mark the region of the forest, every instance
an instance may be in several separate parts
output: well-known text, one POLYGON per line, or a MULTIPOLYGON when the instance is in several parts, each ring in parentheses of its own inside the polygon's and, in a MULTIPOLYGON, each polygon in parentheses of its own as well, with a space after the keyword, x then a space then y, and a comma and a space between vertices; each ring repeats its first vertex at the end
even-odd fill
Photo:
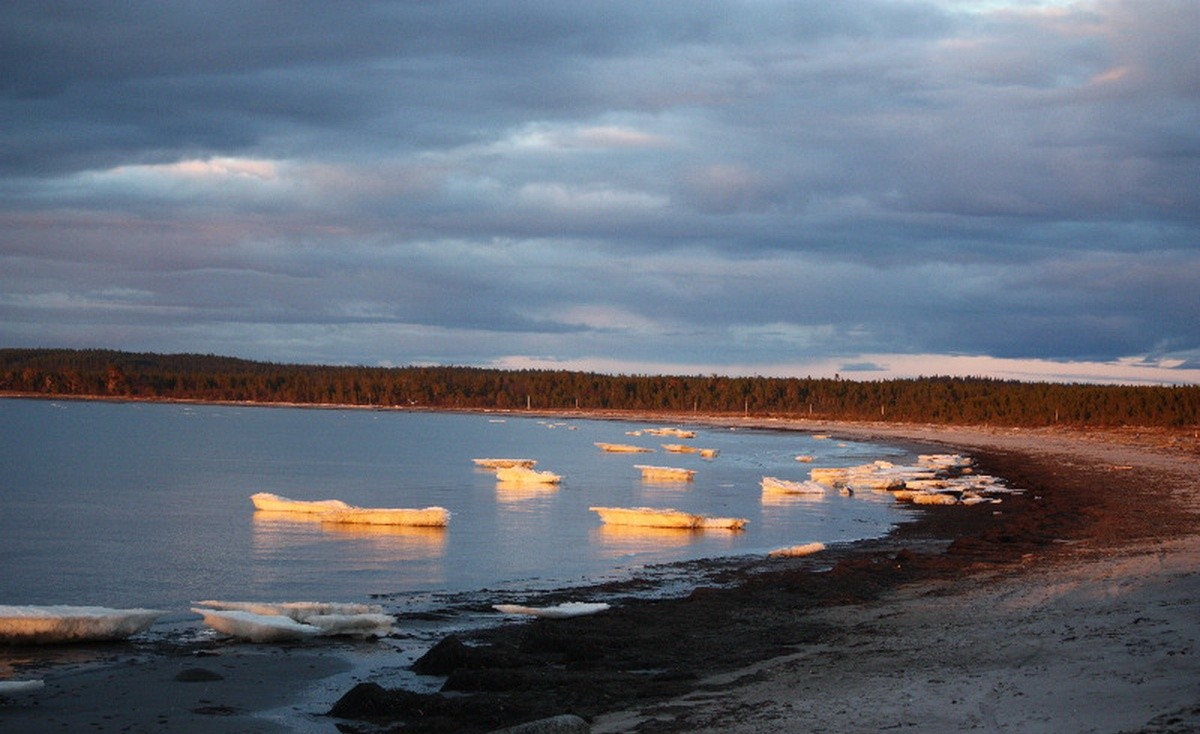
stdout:
POLYGON ((822 378, 738 377, 714 375, 617 375, 557 370, 509 370, 456 366, 366 367, 266 363, 213 355, 133 353, 105 350, 20 349, 0 349, 0 394, 143 400, 180 400, 454 410, 613 411, 645 411, 925 423, 1013 426, 1148 427, 1194 427, 1200 424, 1200 385, 1138 386, 1013 381, 979 377, 929 377, 868 381, 822 378))

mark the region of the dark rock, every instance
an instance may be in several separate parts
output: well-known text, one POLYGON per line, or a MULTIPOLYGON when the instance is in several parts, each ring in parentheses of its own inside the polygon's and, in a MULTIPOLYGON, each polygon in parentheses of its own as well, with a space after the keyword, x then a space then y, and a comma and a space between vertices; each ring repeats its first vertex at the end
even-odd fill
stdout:
POLYGON ((435 694, 420 694, 398 689, 388 690, 374 682, 356 684, 335 703, 328 713, 333 717, 356 719, 368 719, 384 717, 398 717, 412 715, 422 715, 427 712, 441 707, 442 697, 435 694))
POLYGON ((457 635, 447 635, 424 655, 414 662, 411 668, 414 672, 424 675, 448 675, 457 669, 504 668, 518 667, 523 662, 511 654, 493 647, 474 647, 464 644, 457 635))
POLYGON ((563 714, 520 724, 492 732, 492 734, 589 734, 590 726, 585 720, 578 716, 571 714, 563 714))
POLYGON ((515 690, 522 687, 525 682, 525 676, 513 669, 497 668, 458 668, 451 672, 442 688, 443 691, 473 692, 484 691, 494 692, 515 690))
POLYGON ((189 668, 181 671, 174 677, 174 680, 180 682, 208 682, 224 680, 225 677, 213 671, 202 668, 189 668))

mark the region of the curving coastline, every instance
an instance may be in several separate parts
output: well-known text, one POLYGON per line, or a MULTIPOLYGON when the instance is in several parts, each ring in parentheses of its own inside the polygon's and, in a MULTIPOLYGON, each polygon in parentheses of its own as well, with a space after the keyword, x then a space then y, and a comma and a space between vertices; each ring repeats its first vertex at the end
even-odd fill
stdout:
POLYGON ((949 448, 974 455, 981 469, 1029 490, 999 506, 932 508, 887 538, 807 559, 757 562, 723 569, 719 584, 698 589, 683 599, 616 602, 612 611, 590 618, 507 626, 471 635, 470 654, 439 663, 455 699, 388 691, 369 682, 353 688, 333 709, 339 715, 404 726, 406 731, 480 731, 570 712, 589 720, 593 731, 816 731, 849 732, 911 727, 923 731, 957 731, 975 726, 998 731, 1191 731, 1200 721, 1193 681, 1200 679, 1200 563, 1200 470, 1193 433, 1159 431, 1062 431, 714 419, 713 424, 824 431, 846 438, 870 438, 949 448))
MULTIPOLYGON (((555 714, 574 713, 589 719, 592 731, 858 731, 894 728, 930 731, 1188 731, 1200 728, 1194 681, 1200 679, 1200 460, 1193 432, 1028 430, 629 415, 619 418, 814 431, 847 438, 872 438, 970 453, 984 470, 1030 491, 999 506, 931 508, 887 538, 806 558, 708 564, 703 570, 710 583, 682 599, 646 601, 615 585, 603 591, 614 609, 586 618, 513 623, 469 636, 478 657, 443 672, 460 694, 443 705, 428 697, 390 692, 370 684, 328 694, 336 713, 355 718, 319 719, 314 730, 372 731, 379 724, 411 731, 486 731, 555 714)), ((265 710, 293 703, 327 676, 346 673, 344 661, 317 648, 226 652, 212 660, 168 654, 52 682, 37 705, 0 706, 0 721, 30 732, 95 727, 241 731, 286 730, 265 710), (186 675, 199 666, 218 671, 222 679, 198 688, 186 675)))

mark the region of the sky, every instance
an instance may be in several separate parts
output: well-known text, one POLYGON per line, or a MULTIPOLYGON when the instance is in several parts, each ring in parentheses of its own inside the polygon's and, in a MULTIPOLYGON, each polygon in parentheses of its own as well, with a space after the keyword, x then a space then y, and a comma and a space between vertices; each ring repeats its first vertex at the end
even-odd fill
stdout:
POLYGON ((1195 0, 1084 0, 1073 2, 910 0, 686 0, 367 2, 208 0, 204 2, 7 0, 0 5, 0 346, 208 353, 279 362, 372 365, 457 365, 591 370, 610 373, 763 375, 865 379, 949 375, 1059 381, 1200 384, 1200 3, 1195 0))

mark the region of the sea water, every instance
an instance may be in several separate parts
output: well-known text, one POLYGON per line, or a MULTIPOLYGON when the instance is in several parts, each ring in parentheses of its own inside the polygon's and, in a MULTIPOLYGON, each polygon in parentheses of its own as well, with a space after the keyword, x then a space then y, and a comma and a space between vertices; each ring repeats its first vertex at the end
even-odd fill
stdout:
POLYGON ((617 578, 676 561, 765 553, 774 548, 817 541, 828 544, 880 536, 907 516, 886 494, 764 497, 758 482, 764 475, 803 480, 810 466, 796 461, 797 454, 814 456, 813 466, 844 466, 882 459, 903 462, 914 458, 902 448, 870 443, 820 440, 804 433, 700 427, 694 440, 629 434, 656 424, 604 420, 535 418, 516 415, 6 399, 0 405, 0 604, 65 604, 155 608, 184 614, 199 599, 355 601, 413 599, 438 593, 546 589, 617 578), (248 497, 260 491, 302 500, 337 499, 362 507, 446 507, 453 515, 445 529, 329 525, 307 519, 255 512, 248 497), (700 514, 748 518, 745 531, 683 531, 606 527, 589 507, 594 505, 672 508, 700 514), (506 487, 471 461, 481 457, 530 458, 564 478, 558 486, 506 487), (695 469, 691 483, 643 482, 636 463, 695 469), (714 459, 665 452, 661 443, 681 443, 720 451, 714 459), (651 454, 603 453, 594 442, 629 443, 655 449, 651 454))

